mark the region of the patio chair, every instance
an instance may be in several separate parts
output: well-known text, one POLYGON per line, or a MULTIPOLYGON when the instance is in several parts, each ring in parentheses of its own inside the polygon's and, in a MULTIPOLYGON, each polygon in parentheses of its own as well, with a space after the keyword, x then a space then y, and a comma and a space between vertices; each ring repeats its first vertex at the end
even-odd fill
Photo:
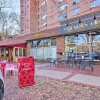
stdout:
POLYGON ((49 66, 54 65, 55 65, 55 60, 52 58, 47 58, 47 62, 51 65, 49 66))
POLYGON ((76 60, 73 58, 69 58, 66 63, 67 63, 69 67, 73 67, 76 66, 76 60))
POLYGON ((92 72, 94 69, 93 65, 91 60, 81 60, 81 66, 82 70, 85 70, 86 67, 91 69, 92 72))
POLYGON ((81 59, 77 59, 76 62, 76 67, 79 68, 80 68, 81 64, 81 59))
POLYGON ((5 78, 7 75, 7 71, 13 71, 13 75, 15 76, 15 70, 14 66, 15 68, 14 64, 10 63, 7 63, 5 67, 5 78))
POLYGON ((57 58, 56 60, 55 58, 55 66, 59 66, 58 67, 62 64, 63 64, 63 60, 61 58, 57 58))

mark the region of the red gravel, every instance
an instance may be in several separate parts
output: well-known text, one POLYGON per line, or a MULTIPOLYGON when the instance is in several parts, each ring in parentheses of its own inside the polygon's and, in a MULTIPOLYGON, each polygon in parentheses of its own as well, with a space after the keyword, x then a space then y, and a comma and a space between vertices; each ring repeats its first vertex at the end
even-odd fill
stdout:
POLYGON ((67 83, 60 81, 54 80, 47 78, 39 77, 35 77, 36 81, 36 84, 32 86, 30 86, 23 88, 19 88, 18 83, 17 77, 9 76, 4 79, 5 86, 5 90, 4 99, 2 100, 100 100, 100 89, 93 88, 87 87, 80 85, 73 84, 69 83, 67 83))

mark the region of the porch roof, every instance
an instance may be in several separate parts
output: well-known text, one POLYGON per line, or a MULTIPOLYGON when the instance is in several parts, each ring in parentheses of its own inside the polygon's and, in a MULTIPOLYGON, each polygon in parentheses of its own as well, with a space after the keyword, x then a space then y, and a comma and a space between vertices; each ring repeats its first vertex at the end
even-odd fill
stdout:
POLYGON ((20 44, 0 44, 0 47, 26 47, 26 43, 22 43, 20 44))

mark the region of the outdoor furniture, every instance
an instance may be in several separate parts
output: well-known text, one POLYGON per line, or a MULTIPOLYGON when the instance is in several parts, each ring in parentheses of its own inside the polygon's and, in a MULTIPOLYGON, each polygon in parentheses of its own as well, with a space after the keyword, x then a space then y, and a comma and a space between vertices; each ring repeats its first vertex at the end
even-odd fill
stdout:
POLYGON ((47 58, 47 62, 51 65, 49 66, 54 65, 55 65, 55 59, 53 58, 47 58))
POLYGON ((59 64, 63 65, 63 66, 67 64, 66 61, 67 63, 67 59, 63 58, 64 59, 60 59, 59 64))
POLYGON ((96 66, 100 67, 100 60, 93 60, 93 63, 91 63, 95 66, 96 66))
POLYGON ((81 60, 83 59, 75 59, 75 63, 77 68, 80 68, 81 64, 81 60))
POLYGON ((81 62, 81 66, 82 70, 86 70, 84 69, 87 68, 87 67, 91 69, 92 72, 94 70, 93 65, 93 61, 92 60, 88 60, 82 59, 81 62))
POLYGON ((55 66, 60 66, 61 62, 60 58, 56 58, 55 61, 55 66))
POLYGON ((7 63, 5 67, 5 78, 7 74, 7 71, 9 71, 13 72, 14 77, 15 75, 15 67, 14 69, 15 65, 12 63, 7 63))
POLYGON ((70 67, 72 67, 76 66, 76 60, 73 58, 69 58, 66 63, 68 63, 66 64, 70 67))

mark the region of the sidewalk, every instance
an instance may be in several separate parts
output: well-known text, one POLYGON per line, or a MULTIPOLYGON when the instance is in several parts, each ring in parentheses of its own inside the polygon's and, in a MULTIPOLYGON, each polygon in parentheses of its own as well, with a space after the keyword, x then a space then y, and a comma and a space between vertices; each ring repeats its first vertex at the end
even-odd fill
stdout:
POLYGON ((56 67, 52 66, 51 68, 48 64, 43 64, 41 65, 41 64, 37 66, 36 64, 36 68, 38 68, 38 70, 36 70, 36 76, 49 77, 47 78, 57 79, 65 81, 77 83, 85 85, 93 86, 94 87, 99 87, 100 89, 100 69, 99 67, 95 67, 95 70, 92 72, 88 70, 86 71, 81 71, 78 69, 69 69, 66 67, 56 67), (42 67, 39 67, 40 66, 42 67))

